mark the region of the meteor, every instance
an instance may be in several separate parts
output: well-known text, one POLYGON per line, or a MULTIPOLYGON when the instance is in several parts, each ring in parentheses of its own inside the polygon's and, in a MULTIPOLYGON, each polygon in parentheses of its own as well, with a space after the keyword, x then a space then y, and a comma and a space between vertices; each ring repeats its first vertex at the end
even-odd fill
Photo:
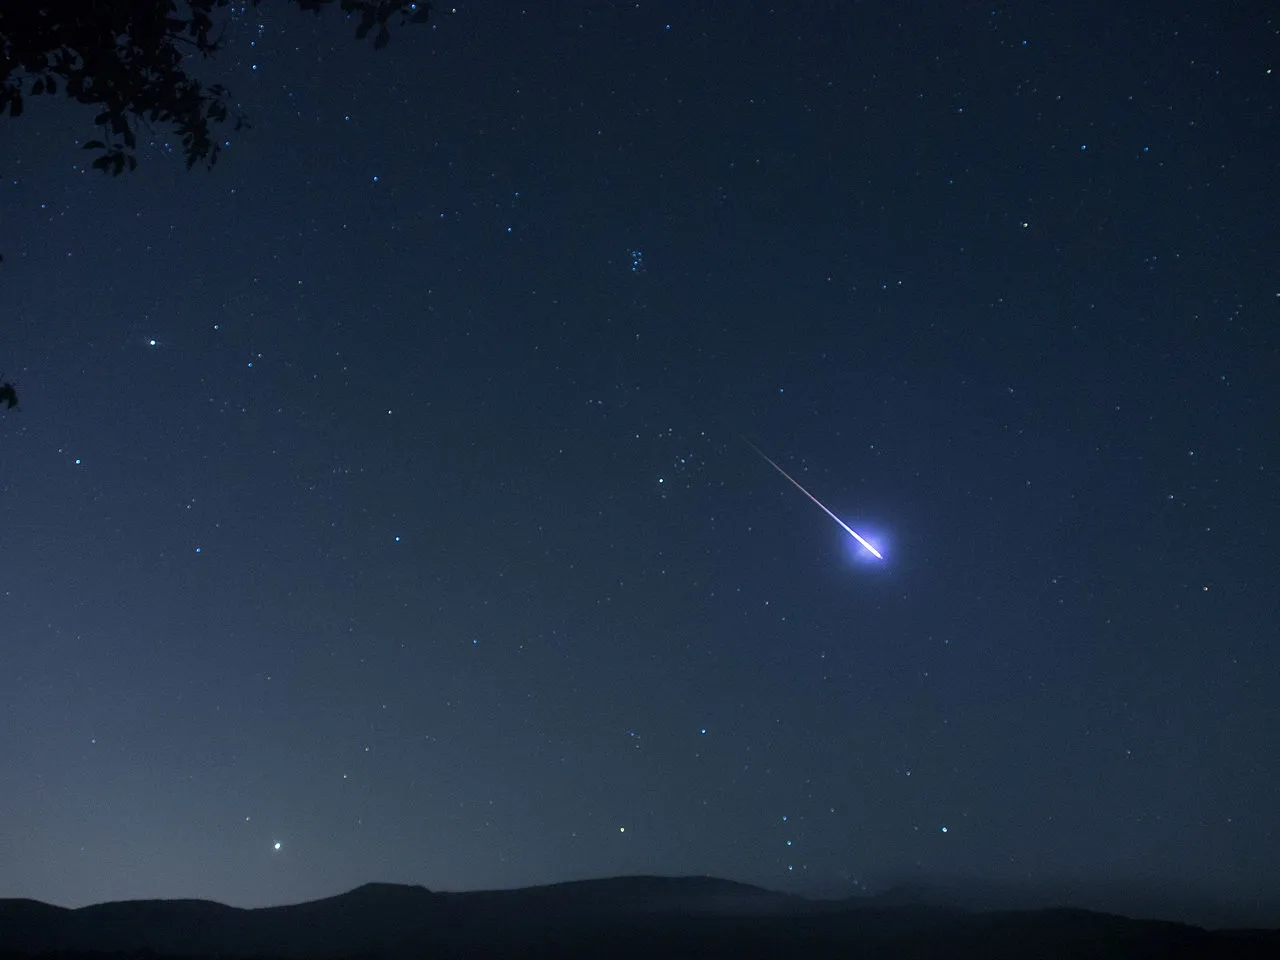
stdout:
POLYGON ((850 527, 823 504, 753 443, 745 437, 741 437, 755 452, 836 522, 863 547, 878 559, 883 560, 883 555, 869 542, 850 527))

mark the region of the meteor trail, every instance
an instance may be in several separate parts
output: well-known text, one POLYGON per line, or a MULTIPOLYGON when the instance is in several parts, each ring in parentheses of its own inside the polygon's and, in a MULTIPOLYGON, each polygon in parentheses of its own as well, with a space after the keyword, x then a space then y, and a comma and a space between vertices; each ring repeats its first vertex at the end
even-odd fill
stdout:
POLYGON ((875 547, 838 517, 754 444, 744 436, 740 438, 776 470, 835 521, 862 546, 878 559, 883 559, 882 555, 875 547))

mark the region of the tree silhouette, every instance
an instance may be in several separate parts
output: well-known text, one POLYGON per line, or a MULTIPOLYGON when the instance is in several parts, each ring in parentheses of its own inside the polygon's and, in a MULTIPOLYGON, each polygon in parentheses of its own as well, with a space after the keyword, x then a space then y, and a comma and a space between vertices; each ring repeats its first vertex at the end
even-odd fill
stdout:
MULTIPOLYGON (((231 121, 238 130, 247 119, 234 108, 227 89, 221 84, 207 85, 187 73, 189 56, 209 57, 221 48, 222 35, 213 36, 215 11, 232 6, 259 5, 257 0, 0 0, 0 115, 21 116, 28 98, 61 94, 100 109, 93 121, 102 129, 102 138, 86 141, 83 148, 102 151, 91 166, 113 175, 137 166, 135 120, 168 125, 178 132, 188 169, 202 162, 212 168, 221 150, 211 133, 211 124, 231 121)), ((422 0, 288 0, 303 10, 318 13, 336 2, 346 14, 359 16, 355 37, 361 40, 374 31, 374 49, 383 48, 390 40, 389 21, 397 17, 400 25, 426 22, 431 4, 422 0)))

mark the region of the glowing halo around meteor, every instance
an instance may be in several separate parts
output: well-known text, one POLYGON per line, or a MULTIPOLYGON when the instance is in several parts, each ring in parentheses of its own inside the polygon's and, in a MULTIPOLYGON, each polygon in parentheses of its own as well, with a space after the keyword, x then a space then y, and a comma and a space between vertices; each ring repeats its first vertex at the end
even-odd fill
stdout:
POLYGON ((876 558, 883 561, 883 555, 873 545, 857 532, 850 527, 793 478, 754 444, 742 436, 743 441, 776 470, 835 521, 864 548, 876 558))

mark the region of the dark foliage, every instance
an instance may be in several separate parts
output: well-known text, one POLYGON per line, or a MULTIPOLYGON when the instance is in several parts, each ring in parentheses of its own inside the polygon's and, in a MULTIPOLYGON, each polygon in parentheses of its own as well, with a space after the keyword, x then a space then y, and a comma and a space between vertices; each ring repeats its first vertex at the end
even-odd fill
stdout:
MULTIPOLYGON (((91 166, 113 175, 136 168, 136 120, 173 127, 180 138, 188 169, 200 162, 212 167, 220 153, 210 125, 230 121, 239 130, 247 119, 235 109, 228 90, 221 84, 207 85, 186 72, 190 56, 209 57, 220 49, 222 34, 214 35, 215 13, 234 4, 229 0, 0 0, 0 112, 16 118, 24 112, 28 98, 62 94, 99 110, 94 120, 103 134, 84 143, 84 149, 101 151, 91 166)), ((349 16, 358 17, 357 40, 374 33, 374 48, 384 47, 390 40, 389 22, 396 18, 399 25, 426 22, 431 5, 425 0, 289 0, 301 9, 317 13, 335 3, 349 16)), ((238 5, 258 6, 259 0, 239 0, 238 5)))
POLYGON ((18 406, 18 399, 15 387, 12 383, 5 382, 0 385, 0 405, 4 405, 4 409, 12 409, 18 406))

